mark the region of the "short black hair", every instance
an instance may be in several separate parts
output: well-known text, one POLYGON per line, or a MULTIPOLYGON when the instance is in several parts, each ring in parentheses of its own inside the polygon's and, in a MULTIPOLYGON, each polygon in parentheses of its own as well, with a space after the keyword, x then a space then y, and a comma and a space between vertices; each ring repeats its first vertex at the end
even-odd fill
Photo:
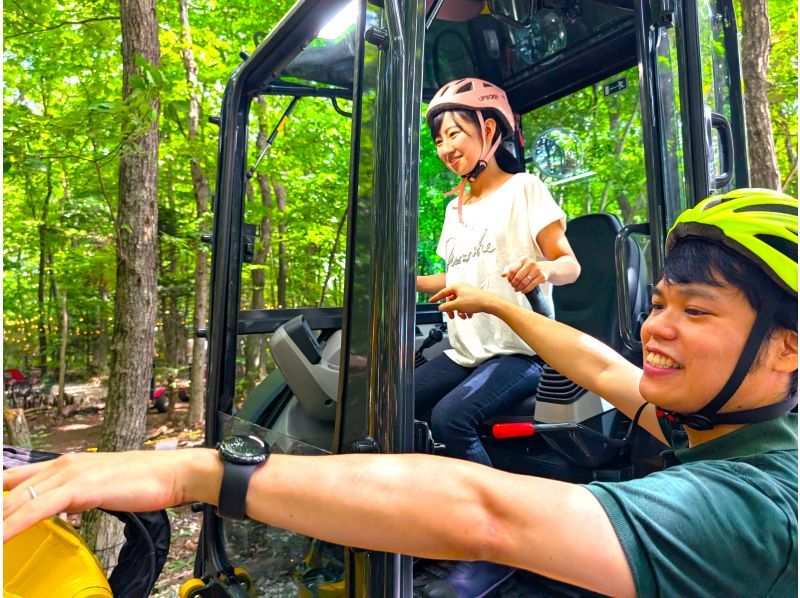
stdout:
MULTIPOLYGON (((699 283, 718 287, 727 284, 742 292, 750 305, 757 313, 769 298, 773 298, 778 306, 764 341, 764 345, 775 333, 782 329, 797 331, 798 321, 798 299, 783 289, 759 267, 732 249, 717 241, 699 237, 690 236, 679 239, 669 252, 664 263, 663 278, 666 284, 686 284, 699 283)), ((789 394, 797 394, 797 371, 795 370, 789 389, 789 394)))

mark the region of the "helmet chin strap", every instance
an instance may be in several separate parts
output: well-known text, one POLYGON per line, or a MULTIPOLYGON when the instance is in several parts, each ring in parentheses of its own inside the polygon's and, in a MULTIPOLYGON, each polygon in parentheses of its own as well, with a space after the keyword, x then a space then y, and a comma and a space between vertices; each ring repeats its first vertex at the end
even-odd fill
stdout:
POLYGON ((758 313, 737 363, 729 379, 715 397, 704 407, 695 413, 685 414, 657 407, 657 415, 681 425, 685 425, 696 430, 712 430, 716 425, 756 423, 774 418, 790 411, 797 403, 798 399, 796 394, 776 403, 756 408, 724 413, 717 413, 730 399, 737 390, 748 373, 767 334, 777 308, 777 299, 769 296, 758 313))
MULTIPOLYGON (((486 151, 486 140, 482 138, 482 146, 481 155, 475 167, 468 173, 462 176, 461 182, 455 187, 446 193, 445 196, 458 194, 458 217, 459 223, 463 224, 463 213, 462 215, 463 200, 467 182, 473 183, 481 173, 485 170, 488 165, 488 161, 494 154, 502 141, 503 137, 498 137, 494 144, 486 151)), ((485 123, 480 110, 475 110, 479 121, 479 131, 483 134, 484 127, 485 123)))

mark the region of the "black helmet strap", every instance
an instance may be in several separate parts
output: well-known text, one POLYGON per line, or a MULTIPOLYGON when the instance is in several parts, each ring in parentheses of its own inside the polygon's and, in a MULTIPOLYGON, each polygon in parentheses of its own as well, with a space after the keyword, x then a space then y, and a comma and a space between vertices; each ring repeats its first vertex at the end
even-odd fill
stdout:
POLYGON ((759 349, 768 332, 778 305, 777 299, 769 295, 759 310, 736 366, 725 385, 709 403, 697 412, 689 414, 681 414, 670 410, 658 409, 659 415, 665 416, 671 421, 699 430, 709 430, 719 424, 755 423, 768 420, 788 412, 798 403, 796 395, 774 404, 756 408, 721 414, 717 413, 730 399, 739 387, 749 371, 757 355, 759 349))

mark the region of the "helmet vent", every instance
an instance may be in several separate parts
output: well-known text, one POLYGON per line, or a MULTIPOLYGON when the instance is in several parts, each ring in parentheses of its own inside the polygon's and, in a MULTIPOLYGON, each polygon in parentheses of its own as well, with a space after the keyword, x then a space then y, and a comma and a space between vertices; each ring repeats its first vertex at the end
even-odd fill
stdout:
POLYGON ((750 205, 735 209, 734 211, 738 213, 743 212, 767 212, 789 214, 787 215, 798 216, 798 210, 797 206, 784 205, 775 203, 773 204, 766 204, 750 205))
POLYGON ((473 86, 472 82, 468 82, 463 85, 463 86, 459 87, 456 93, 464 93, 472 90, 473 86))
POLYGON ((757 234, 756 237, 764 243, 768 245, 788 258, 795 260, 797 259, 797 244, 778 236, 763 234, 757 234))

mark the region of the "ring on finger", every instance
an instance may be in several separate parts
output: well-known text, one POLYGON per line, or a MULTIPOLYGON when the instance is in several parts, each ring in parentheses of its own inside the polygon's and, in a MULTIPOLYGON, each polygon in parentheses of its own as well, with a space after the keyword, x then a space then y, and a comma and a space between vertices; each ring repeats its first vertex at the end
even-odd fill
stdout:
POLYGON ((38 499, 38 495, 33 486, 32 485, 27 487, 27 491, 28 490, 32 500, 38 499))
POLYGON ((534 278, 529 275, 526 276, 526 277, 529 281, 533 282, 534 280, 534 278))

